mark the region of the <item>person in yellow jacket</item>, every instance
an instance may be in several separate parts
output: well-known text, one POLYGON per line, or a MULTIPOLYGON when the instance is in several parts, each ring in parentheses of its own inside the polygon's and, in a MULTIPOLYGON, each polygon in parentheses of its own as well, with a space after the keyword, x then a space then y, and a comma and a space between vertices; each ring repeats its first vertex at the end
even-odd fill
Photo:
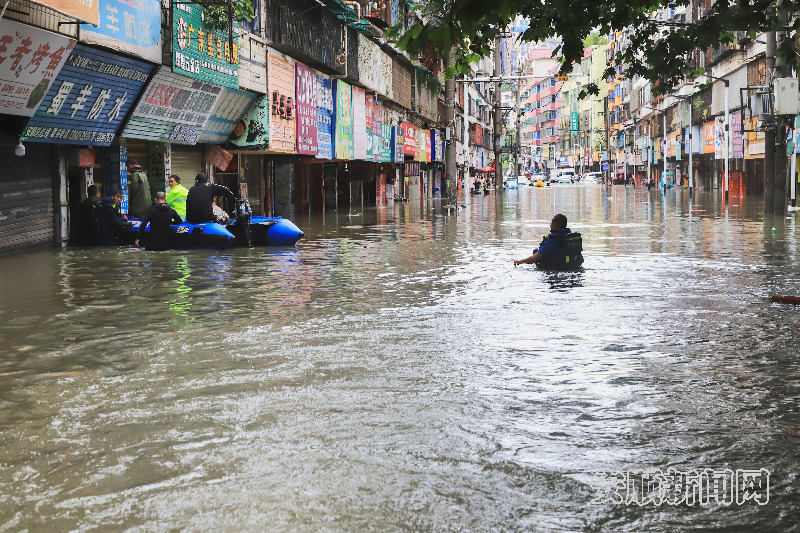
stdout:
POLYGON ((168 178, 168 184, 170 188, 166 198, 167 204, 177 212, 184 221, 186 218, 186 201, 188 193, 188 190, 180 184, 180 177, 173 174, 168 178))

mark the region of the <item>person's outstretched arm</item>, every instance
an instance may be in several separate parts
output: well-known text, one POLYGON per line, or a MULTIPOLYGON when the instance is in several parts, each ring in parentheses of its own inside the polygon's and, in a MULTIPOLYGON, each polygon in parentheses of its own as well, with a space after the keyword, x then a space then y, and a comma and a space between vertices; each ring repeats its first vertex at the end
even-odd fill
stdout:
POLYGON ((537 251, 534 254, 524 259, 514 261, 514 265, 525 264, 534 264, 539 262, 543 258, 543 254, 537 251))

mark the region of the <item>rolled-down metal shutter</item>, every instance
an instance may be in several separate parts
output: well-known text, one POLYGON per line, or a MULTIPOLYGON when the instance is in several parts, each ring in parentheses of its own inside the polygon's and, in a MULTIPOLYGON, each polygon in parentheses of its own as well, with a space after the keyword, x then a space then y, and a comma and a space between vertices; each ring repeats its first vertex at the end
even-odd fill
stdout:
POLYGON ((171 173, 178 175, 181 179, 181 184, 187 188, 193 186, 195 182, 195 178, 198 173, 203 172, 201 151, 199 147, 176 145, 172 145, 171 173))
POLYGON ((0 254, 35 245, 54 242, 53 175, 52 146, 47 144, 29 142, 25 144, 27 154, 22 157, 14 156, 14 149, 18 142, 18 138, 0 134, 0 152, 3 162, 3 170, 0 174, 0 254))

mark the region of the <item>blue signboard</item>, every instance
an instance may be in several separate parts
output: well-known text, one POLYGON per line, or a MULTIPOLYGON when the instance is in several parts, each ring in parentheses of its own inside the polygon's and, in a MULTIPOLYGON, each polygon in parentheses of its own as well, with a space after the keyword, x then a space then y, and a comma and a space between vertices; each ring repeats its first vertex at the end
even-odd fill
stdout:
POLYGON ((153 70, 154 65, 121 56, 105 51, 78 44, 74 48, 62 69, 24 131, 22 140, 87 145, 110 145, 153 70))
POLYGON ((317 153, 316 158, 325 159, 333 159, 332 126, 333 128, 333 97, 331 80, 323 76, 317 75, 317 153))
POLYGON ((434 162, 439 160, 438 153, 437 154, 438 149, 437 144, 437 137, 440 135, 438 131, 433 128, 430 132, 431 146, 430 161, 434 162))
POLYGON ((99 0, 97 5, 99 9, 99 25, 96 27, 89 24, 81 24, 80 29, 81 41, 92 44, 96 44, 113 49, 130 53, 156 63, 161 63, 161 4, 159 0, 99 0))
POLYGON ((392 154, 392 159, 394 163, 404 163, 404 148, 405 140, 403 135, 403 131, 401 126, 396 126, 392 128, 393 130, 393 141, 392 145, 393 149, 392 154))

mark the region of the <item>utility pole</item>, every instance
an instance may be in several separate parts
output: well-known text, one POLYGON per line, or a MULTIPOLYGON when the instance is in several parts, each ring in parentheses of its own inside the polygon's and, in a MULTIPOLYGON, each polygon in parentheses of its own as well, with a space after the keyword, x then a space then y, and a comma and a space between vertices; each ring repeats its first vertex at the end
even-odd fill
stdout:
MULTIPOLYGON (((503 123, 501 105, 501 81, 495 81, 494 110, 494 119, 493 146, 495 157, 495 190, 497 194, 503 192, 502 181, 503 177, 502 160, 502 151, 500 141, 502 135, 503 123)), ((501 36, 496 36, 494 43, 494 66, 493 75, 498 79, 501 75, 501 66, 502 62, 501 47, 501 36)))
MULTIPOLYGON (((450 77, 445 80, 445 109, 446 135, 445 166, 445 172, 447 188, 448 208, 454 208, 458 205, 457 200, 457 160, 455 134, 455 100, 456 96, 455 85, 455 77, 450 77)), ((453 62, 452 49, 445 54, 445 68, 452 66, 453 62)))
MULTIPOLYGON (((769 125, 765 132, 764 171, 764 209, 765 213, 774 213, 776 205, 776 164, 775 141, 776 129, 773 125, 769 125)), ((765 71, 766 69, 766 86, 772 85, 773 75, 775 67, 776 37, 776 32, 772 31, 767 33, 766 44, 765 71)))
MULTIPOLYGON (((775 196, 774 213, 780 215, 785 213, 787 201, 787 158, 785 128, 783 122, 784 117, 780 117, 780 121, 776 115, 776 120, 775 133, 776 137, 775 160, 775 196)), ((788 75, 785 62, 781 57, 776 57, 773 80, 776 78, 782 78, 788 75)), ((777 5, 779 18, 782 28, 786 23, 786 11, 781 7, 782 1, 778 0, 777 5)), ((777 40, 779 36, 781 43, 786 37, 786 33, 782 31, 778 34, 774 33, 777 47, 777 40)))
POLYGON ((520 173, 519 156, 521 148, 520 117, 520 80, 517 80, 516 84, 515 107, 515 136, 514 159, 514 176, 516 176, 520 173))

